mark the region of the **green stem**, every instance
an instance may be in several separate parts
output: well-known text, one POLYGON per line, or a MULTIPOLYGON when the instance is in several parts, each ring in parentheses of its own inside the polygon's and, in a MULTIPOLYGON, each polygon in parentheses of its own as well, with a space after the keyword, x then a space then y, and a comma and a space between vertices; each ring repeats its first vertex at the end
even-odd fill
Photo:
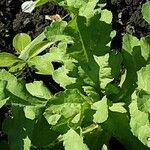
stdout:
POLYGON ((33 40, 30 44, 25 47, 25 48, 21 53, 19 57, 21 59, 25 61, 29 58, 28 53, 29 55, 30 50, 37 44, 44 40, 46 38, 44 32, 42 32, 38 37, 33 40))

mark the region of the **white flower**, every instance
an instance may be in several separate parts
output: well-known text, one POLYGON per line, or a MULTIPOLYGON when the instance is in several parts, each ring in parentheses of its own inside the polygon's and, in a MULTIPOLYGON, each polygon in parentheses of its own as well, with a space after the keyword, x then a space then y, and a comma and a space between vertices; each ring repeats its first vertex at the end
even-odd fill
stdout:
POLYGON ((27 1, 23 3, 21 7, 22 11, 26 13, 30 13, 34 10, 36 6, 36 2, 32 1, 27 1))

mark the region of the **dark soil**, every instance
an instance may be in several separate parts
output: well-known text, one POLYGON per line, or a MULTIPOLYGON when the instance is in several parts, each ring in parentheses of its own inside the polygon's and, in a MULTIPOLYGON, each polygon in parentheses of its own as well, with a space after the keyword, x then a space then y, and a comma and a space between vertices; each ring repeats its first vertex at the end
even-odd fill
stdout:
MULTIPOLYGON (((36 79, 37 81, 42 80, 46 86, 51 92, 51 93, 55 94, 59 92, 64 90, 63 88, 58 85, 60 84, 58 84, 53 80, 51 76, 47 75, 44 75, 36 74, 35 71, 34 71, 29 68, 27 68, 23 73, 21 76, 21 78, 23 78, 27 84, 28 83, 35 81, 36 79)), ((56 63, 57 67, 58 66, 60 65, 56 63)))
POLYGON ((150 35, 150 26, 143 18, 141 11, 142 3, 143 5, 146 1, 150 1, 150 0, 107 0, 107 4, 106 8, 111 11, 112 11, 113 15, 112 28, 117 31, 117 35, 116 36, 113 40, 111 45, 112 49, 121 49, 122 45, 122 38, 125 33, 129 33, 137 37, 138 38, 145 36, 150 35))
MULTIPOLYGON (((27 13, 23 13, 20 8, 22 3, 27 0, 1 0, 0 3, 0 51, 11 52, 9 53, 14 53, 14 50, 12 46, 12 41, 14 36, 18 33, 22 32, 27 33, 33 38, 34 38, 42 32, 46 26, 50 24, 51 21, 45 20, 45 15, 51 15, 58 14, 62 17, 66 15, 66 12, 61 8, 52 4, 48 4, 36 9, 31 14, 27 13)), ((113 29, 117 31, 117 36, 112 40, 111 49, 121 49, 122 45, 122 40, 123 34, 128 33, 132 34, 139 38, 145 36, 150 35, 150 26, 144 20, 141 14, 141 6, 147 0, 106 0, 107 4, 106 8, 112 11, 113 15, 113 20, 112 25, 113 29)), ((45 84, 51 91, 53 93, 55 93, 63 90, 59 85, 54 82, 50 76, 37 75, 32 71, 27 68, 23 73, 23 77, 27 82, 31 82, 35 80, 42 80, 45 84)), ((1 131, 2 125, 3 120, 8 116, 10 111, 9 107, 4 107, 0 109, 0 140, 7 140, 7 136, 1 131)), ((117 147, 119 148, 118 150, 124 150, 123 146, 115 139, 112 138, 110 142, 110 150, 117 150, 117 147)), ((56 67, 60 65, 56 64, 56 67)))
POLYGON ((112 137, 109 142, 109 150, 126 150, 122 144, 121 146, 121 144, 116 138, 112 137))
POLYGON ((27 33, 33 38, 34 38, 42 32, 44 28, 45 27, 50 24, 50 21, 49 21, 45 19, 45 15, 54 15, 58 13, 61 16, 65 16, 66 12, 61 8, 52 4, 45 5, 36 9, 31 14, 22 12, 21 9, 21 5, 25 0, 1 0, 0 3, 0 46, 0 50, 3 51, 11 52, 13 51, 12 44, 12 40, 14 36, 18 33, 23 32, 27 33))
POLYGON ((7 140, 7 135, 5 135, 2 131, 2 124, 4 120, 8 117, 10 110, 10 108, 8 107, 2 107, 0 110, 0 141, 7 140))

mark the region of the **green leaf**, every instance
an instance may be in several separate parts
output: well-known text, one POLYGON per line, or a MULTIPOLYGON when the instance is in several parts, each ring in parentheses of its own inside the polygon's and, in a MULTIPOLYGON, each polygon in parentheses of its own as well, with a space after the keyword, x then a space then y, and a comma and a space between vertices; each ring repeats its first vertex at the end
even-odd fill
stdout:
POLYGON ((47 116, 45 114, 45 117, 50 125, 56 125, 59 120, 61 117, 61 115, 59 114, 56 114, 47 116))
MULTIPOLYGON (((109 118, 108 116, 107 122, 106 120, 103 124, 101 124, 103 130, 108 133, 114 137, 128 150, 136 149, 141 150, 148 150, 148 147, 143 145, 133 134, 131 131, 131 127, 129 125, 129 116, 126 115, 128 114, 123 113, 111 112, 110 110, 109 114, 109 118)), ((138 117, 137 116, 138 123, 140 121, 138 117)))
POLYGON ((126 104, 124 103, 112 103, 114 104, 110 107, 109 108, 111 111, 116 112, 122 113, 126 113, 127 111, 123 106, 126 104))
POLYGON ((145 2, 147 3, 143 4, 142 9, 142 14, 144 19, 150 24, 150 2, 145 2))
POLYGON ((91 100, 93 102, 95 102, 99 100, 100 96, 99 95, 92 86, 83 86, 84 91, 91 100))
POLYGON ((65 27, 66 29, 67 23, 68 22, 62 21, 55 21, 57 22, 53 22, 50 26, 46 28, 45 35, 47 39, 51 42, 63 41, 70 42, 68 43, 72 42, 72 38, 70 36, 63 34, 64 32, 65 27))
MULTIPOLYGON (((105 89, 106 95, 117 94, 120 92, 120 89, 117 85, 109 83, 109 85, 108 83, 105 89)), ((114 99, 114 98, 115 97, 111 98, 114 99)))
POLYGON ((131 115, 130 123, 131 129, 134 135, 145 145, 149 147, 150 147, 150 141, 148 140, 150 136, 150 124, 149 115, 148 113, 142 112, 139 110, 138 111, 137 103, 136 99, 133 99, 133 101, 130 105, 129 107, 130 109, 130 117, 131 115))
POLYGON ((68 54, 66 54, 67 43, 65 42, 60 42, 58 45, 58 47, 52 47, 50 50, 49 60, 50 58, 51 62, 56 62, 61 63, 62 67, 60 67, 53 72, 52 76, 56 83, 60 84, 61 87, 66 88, 66 86, 67 86, 71 84, 75 83, 75 78, 69 76, 68 73, 73 70, 75 66, 74 64, 75 60, 68 56, 68 54))
POLYGON ((43 112, 42 113, 44 105, 42 106, 43 105, 38 105, 34 106, 30 105, 28 106, 23 107, 24 114, 27 119, 33 120, 38 118, 41 117, 41 116, 43 112))
POLYGON ((0 79, 0 108, 4 106, 9 99, 9 97, 7 97, 6 92, 5 94, 6 90, 6 88, 5 90, 7 83, 6 81, 1 81, 0 79))
POLYGON ((98 2, 98 0, 88 0, 87 2, 83 1, 82 0, 83 3, 81 8, 80 6, 79 13, 80 16, 85 16, 87 18, 91 18, 89 17, 93 16, 95 7, 96 7, 96 5, 98 2))
POLYGON ((72 16, 75 15, 77 15, 79 13, 79 9, 86 5, 88 2, 88 0, 85 1, 81 0, 75 0, 77 1, 69 0, 65 0, 65 3, 63 4, 65 8, 66 6, 69 12, 72 16))
POLYGON ((132 54, 133 50, 133 48, 140 45, 140 41, 138 40, 139 39, 129 34, 125 34, 123 38, 123 49, 127 51, 128 53, 132 54))
POLYGON ((107 84, 111 82, 113 79, 111 75, 111 69, 109 65, 109 54, 104 55, 106 56, 98 56, 100 57, 94 56, 95 60, 99 66, 100 70, 99 69, 99 74, 100 86, 103 90, 105 88, 107 84))
POLYGON ((66 53, 67 43, 65 42, 60 42, 58 45, 58 47, 52 47, 50 50, 50 52, 45 54, 46 55, 38 56, 34 57, 29 60, 28 59, 28 64, 31 68, 35 69, 36 73, 41 74, 48 75, 52 75, 53 79, 65 89, 68 84, 71 84, 75 82, 75 79, 70 77, 67 75, 74 67, 74 59, 70 58, 66 53), (58 69, 54 70, 54 68, 52 64, 53 62, 57 62, 63 65, 62 66, 61 68, 61 65, 58 69))
POLYGON ((0 100, 7 98, 5 96, 5 90, 7 83, 6 81, 0 80, 0 100))
POLYGON ((53 66, 51 62, 50 55, 48 52, 47 54, 40 56, 33 57, 33 58, 28 61, 28 63, 29 67, 30 67, 36 70, 36 73, 41 74, 48 75, 52 75, 54 71, 54 70, 53 66))
POLYGON ((24 33, 20 33, 16 35, 13 39, 13 46, 18 53, 19 53, 31 42, 31 38, 28 34, 24 33))
MULTIPOLYGON (((59 62, 62 63, 63 62, 64 63, 65 58, 64 57, 66 56, 66 52, 67 44, 66 42, 60 42, 57 47, 54 47, 50 48, 50 53, 49 57, 51 61, 55 62, 59 62)), ((67 56, 67 62, 69 58, 67 56)))
POLYGON ((8 99, 7 97, 6 99, 0 100, 0 108, 3 107, 6 103, 8 99))
POLYGON ((87 0, 86 1, 80 0, 72 1, 74 0, 66 0, 67 4, 67 6, 76 8, 80 8, 82 6, 86 4, 87 0))
MULTIPOLYGON (((99 88, 99 80, 97 84, 96 81, 97 79, 94 80, 94 76, 95 77, 94 75, 92 79, 92 75, 93 71, 92 73, 93 70, 95 73, 95 68, 94 66, 92 70, 90 73, 90 71, 92 67, 92 63, 90 66, 90 62, 89 64, 86 65, 85 63, 83 66, 83 68, 86 70, 84 71, 79 64, 75 64, 74 68, 70 71, 68 75, 73 78, 75 79, 75 83, 68 86, 66 87, 69 88, 76 88, 80 90, 82 93, 83 91, 85 86, 89 86, 94 87, 92 88, 98 92, 99 88), (91 80, 93 79, 94 81, 91 80), (95 84, 94 82, 95 80, 95 84), (87 74, 88 73, 90 74, 87 74)), ((97 70, 96 72, 97 73, 97 70)))
POLYGON ((31 145, 31 138, 34 127, 35 122, 35 118, 38 117, 39 113, 40 112, 38 112, 40 108, 37 106, 32 106, 32 109, 25 109, 23 109, 27 107, 24 107, 16 105, 12 105, 12 109, 13 117, 11 118, 6 119, 3 126, 4 131, 7 133, 10 145, 11 150, 18 150, 20 149, 25 150, 30 149, 31 145), (32 115, 31 113, 32 110, 32 115))
POLYGON ((122 60, 123 62, 123 57, 121 53, 118 52, 116 55, 116 52, 111 52, 109 56, 109 65, 111 68, 111 73, 112 77, 116 78, 117 79, 120 74, 121 66, 122 60))
POLYGON ((88 84, 88 85, 92 85, 95 89, 100 90, 100 86, 99 82, 100 84, 99 71, 99 67, 95 60, 93 58, 90 62, 86 63, 80 63, 82 64, 78 63, 81 65, 81 68, 79 67, 78 66, 79 72, 78 74, 81 73, 80 75, 82 79, 85 83, 85 85, 88 84))
POLYGON ((92 15, 93 17, 93 15, 96 10, 96 8, 95 8, 98 2, 98 0, 75 0, 77 1, 70 0, 66 0, 62 2, 62 0, 54 0, 60 4, 58 5, 60 5, 67 9, 69 14, 73 17, 77 15, 84 16, 87 18, 90 18, 92 15))
POLYGON ((47 100, 51 98, 52 96, 52 94, 48 89, 43 83, 42 81, 33 81, 35 82, 26 84, 26 87, 29 93, 34 96, 41 98, 43 98, 47 100))
POLYGON ((56 140, 59 135, 58 132, 56 132, 51 129, 51 125, 49 124, 48 123, 44 117, 42 115, 42 117, 38 119, 38 120, 34 126, 33 132, 32 135, 32 143, 34 146, 39 148, 39 150, 44 149, 43 147, 45 147, 52 144, 53 146, 56 140))
POLYGON ((92 60, 93 54, 98 55, 103 55, 107 53, 110 48, 106 45, 110 42, 111 37, 110 39, 111 26, 108 24, 102 21, 100 21, 101 15, 102 14, 96 14, 89 19, 89 21, 87 21, 85 17, 78 16, 69 23, 65 31, 66 31, 66 33, 73 37, 74 41, 73 45, 66 51, 74 58, 80 62, 85 62, 85 63, 93 61, 92 60))
POLYGON ((142 126, 139 130, 138 136, 139 140, 143 143, 145 143, 145 146, 146 144, 149 148, 150 146, 150 125, 144 125, 146 126, 142 126))
POLYGON ((139 89, 150 92, 150 85, 148 81, 150 81, 150 64, 148 65, 145 67, 144 67, 139 71, 138 72, 138 80, 137 85, 138 83, 138 89, 139 89))
POLYGON ((17 62, 22 61, 14 55, 9 53, 3 52, 1 53, 0 54, 0 67, 10 67, 11 66, 17 62))
POLYGON ((109 12, 107 9, 105 9, 101 11, 101 19, 100 20, 105 22, 109 24, 111 24, 113 16, 112 18, 112 14, 110 10, 109 12))
POLYGON ((38 43, 31 48, 28 54, 29 59, 30 59, 36 56, 48 48, 50 48, 51 45, 55 43, 53 42, 46 41, 42 41, 38 43))
POLYGON ((66 88, 66 86, 71 84, 75 83, 76 79, 74 78, 72 78, 67 75, 69 72, 68 68, 67 70, 64 66, 60 68, 59 68, 53 72, 53 78, 55 81, 56 82, 59 84, 60 84, 61 87, 66 88))
MULTIPOLYGON (((100 39, 96 36, 100 35, 100 31, 98 30, 100 27, 97 29, 97 26, 93 23, 99 20, 98 19, 100 18, 99 14, 91 19, 91 22, 89 23, 86 22, 86 18, 84 17, 79 16, 73 20, 72 21, 67 27, 65 31, 66 31, 66 33, 72 36, 74 40, 74 41, 73 45, 69 48, 68 47, 67 52, 68 54, 79 62, 79 64, 85 73, 93 82, 97 88, 98 90, 99 86, 99 68, 93 57, 94 50, 102 49, 100 47, 98 48, 99 44, 97 40, 98 39, 100 39), (93 26, 96 26, 95 27, 92 31, 93 26), (98 38, 94 40, 93 37, 96 38, 96 37, 98 38), (96 29, 97 31, 95 32, 96 29), (96 47, 91 47, 94 46, 96 47)), ((102 46, 103 46, 102 42, 101 45, 102 46)), ((105 48, 103 49, 104 51, 105 49, 105 48)))
POLYGON ((47 3, 48 2, 50 1, 48 0, 36 0, 36 7, 38 7, 47 3))
MULTIPOLYGON (((47 109, 46 108, 46 112, 45 115, 44 115, 49 123, 50 123, 52 118, 51 119, 51 114, 56 114, 61 115, 66 118, 69 118, 74 116, 78 114, 78 113, 82 113, 80 112, 81 110, 81 104, 71 103, 66 103, 64 104, 54 106, 56 105, 54 105, 50 107, 47 109)), ((60 116, 59 117, 60 119, 60 116)))
MULTIPOLYGON (((142 61, 138 62, 138 58, 137 54, 141 52, 140 47, 140 41, 135 37, 131 35, 127 34, 125 34, 123 38, 123 48, 122 53, 123 59, 123 63, 126 69, 126 71, 124 75, 123 76, 121 83, 121 90, 120 95, 119 97, 127 100, 127 101, 131 98, 129 98, 132 94, 134 91, 136 87, 137 76, 136 71, 140 69, 143 65, 144 64, 145 66, 145 62, 143 63, 142 61)), ((138 56, 141 57, 141 55, 138 56)))
POLYGON ((89 131, 86 135, 85 133, 84 136, 85 140, 84 140, 87 145, 88 146, 90 150, 103 150, 104 144, 104 143, 108 143, 110 139, 110 137, 109 133, 102 130, 101 127, 98 127, 98 129, 96 129, 89 133, 89 131))
MULTIPOLYGON (((74 117, 82 112, 85 104, 87 103, 87 98, 81 94, 78 90, 74 89, 71 90, 67 90, 56 95, 48 101, 47 107, 44 114, 45 117, 50 124, 56 124, 59 119, 61 119, 65 118, 66 121, 66 118, 68 123, 68 119, 75 119, 74 117)), ((79 117, 79 119, 78 122, 80 119, 79 117)), ((63 119, 62 121, 64 122, 63 119)))
MULTIPOLYGON (((125 62, 123 63, 127 66, 128 65, 127 69, 128 69, 130 73, 131 71, 132 73, 134 69, 135 67, 136 71, 141 69, 142 67, 146 65, 146 61, 145 60, 142 56, 142 50, 140 44, 141 44, 140 40, 133 36, 128 34, 125 34, 123 38, 123 49, 126 51, 123 51, 123 55, 125 62)), ((133 73, 132 74, 133 77, 133 73)), ((135 70, 134 72, 135 73, 135 70)))
POLYGON ((48 39, 51 40, 51 36, 52 38, 54 33, 54 35, 60 34, 58 35, 65 35, 73 37, 74 41, 73 45, 69 48, 67 50, 67 54, 78 61, 82 68, 92 81, 94 82, 97 89, 99 88, 99 67, 97 63, 95 61, 93 57, 93 54, 102 55, 106 53, 110 48, 106 45, 110 42, 111 37, 110 39, 111 26, 103 21, 100 21, 101 14, 97 14, 89 19, 89 21, 87 21, 85 17, 83 17, 79 16, 72 20, 67 26, 64 24, 59 22, 54 24, 56 27, 56 29, 52 26, 50 31, 46 33, 48 39), (107 37, 99 40, 99 37, 103 37, 103 36, 107 37), (93 71, 94 73, 95 71, 94 76, 93 75, 93 71), (103 30, 103 28, 107 28, 105 29, 103 30), (103 32, 103 31, 105 31, 107 32, 103 32))
POLYGON ((9 72, 16 72, 23 71, 23 70, 26 66, 26 62, 22 61, 23 62, 18 62, 14 64, 12 64, 14 65, 10 67, 9 72))
POLYGON ((108 117, 108 108, 107 99, 105 96, 103 99, 99 101, 94 103, 91 107, 91 109, 96 110, 96 112, 93 117, 94 117, 93 120, 95 123, 102 123, 106 121, 108 117))
POLYGON ((137 97, 138 109, 143 112, 150 113, 150 93, 146 92, 141 90, 141 91, 138 92, 137 97))
MULTIPOLYGON (((35 46, 40 43, 46 38, 44 32, 43 32, 30 43, 23 49, 25 50, 22 50, 20 56, 19 54, 19 58, 25 60, 25 61, 29 59, 29 54, 32 49, 34 49, 35 46)), ((38 50, 39 52, 39 49, 38 50)))
POLYGON ((46 100, 32 96, 26 89, 25 85, 21 82, 19 81, 12 75, 6 71, 5 70, 1 70, 0 73, 0 80, 5 81, 7 81, 6 92, 7 96, 10 97, 11 95, 11 99, 10 99, 12 103, 20 104, 24 105, 27 104, 25 105, 34 104, 32 105, 38 104, 42 104, 46 103, 46 100))
POLYGON ((84 144, 82 136, 78 135, 73 129, 70 129, 67 133, 63 135, 63 143, 65 150, 89 150, 89 148, 84 144))
POLYGON ((150 37, 143 37, 140 39, 141 49, 141 53, 145 60, 147 60, 149 58, 150 52, 150 37))

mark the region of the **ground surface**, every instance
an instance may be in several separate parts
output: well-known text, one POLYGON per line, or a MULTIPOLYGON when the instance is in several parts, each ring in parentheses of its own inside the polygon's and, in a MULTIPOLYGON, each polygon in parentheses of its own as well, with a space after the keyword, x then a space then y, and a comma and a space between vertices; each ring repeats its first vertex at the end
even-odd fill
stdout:
POLYGON ((112 44, 112 48, 121 48, 122 44, 121 43, 122 37, 124 33, 129 33, 139 38, 145 36, 150 35, 150 25, 144 20, 142 16, 141 11, 142 4, 150 0, 107 0, 107 9, 109 9, 113 14, 113 20, 112 25, 113 29, 117 31, 117 35, 114 39, 112 44))
MULTIPOLYGON (((14 51, 12 45, 12 40, 14 36, 18 33, 23 32, 27 33, 33 38, 43 31, 44 27, 50 24, 49 20, 45 20, 45 15, 49 15, 60 14, 61 17, 65 16, 66 12, 61 8, 51 4, 46 5, 41 8, 36 9, 32 14, 23 13, 20 8, 22 3, 26 0, 1 0, 0 3, 0 51, 10 52, 13 53, 14 51)), ((122 38, 123 34, 127 32, 138 37, 139 38, 143 36, 150 35, 150 26, 143 19, 141 13, 141 5, 147 0, 107 0, 107 9, 111 10, 113 14, 113 21, 112 26, 117 32, 117 36, 113 40, 111 47, 113 48, 121 49, 122 43, 122 38)), ((63 89, 58 86, 52 79, 50 76, 37 75, 33 72, 27 69, 24 73, 24 77, 27 82, 33 81, 35 79, 39 80, 43 80, 47 87, 54 87, 50 90, 54 93, 58 92, 63 89)), ((6 107, 0 108, 0 140, 7 139, 7 136, 1 132, 2 124, 3 120, 9 115, 10 109, 6 107)), ((111 147, 110 150, 125 150, 114 138, 110 142, 111 147)))
POLYGON ((54 5, 48 4, 49 5, 45 5, 40 8, 38 8, 30 14, 28 13, 23 13, 20 8, 21 8, 21 4, 26 0, 1 0, 0 3, 0 46, 0 50, 3 51, 7 51, 11 52, 12 50, 12 40, 15 35, 16 34, 20 32, 24 32, 29 34, 32 38, 36 37, 41 32, 42 32, 45 26, 49 25, 50 21, 49 21, 45 19, 45 15, 51 15, 59 13, 62 16, 64 16, 65 11, 62 10, 62 8, 60 8, 54 5))

